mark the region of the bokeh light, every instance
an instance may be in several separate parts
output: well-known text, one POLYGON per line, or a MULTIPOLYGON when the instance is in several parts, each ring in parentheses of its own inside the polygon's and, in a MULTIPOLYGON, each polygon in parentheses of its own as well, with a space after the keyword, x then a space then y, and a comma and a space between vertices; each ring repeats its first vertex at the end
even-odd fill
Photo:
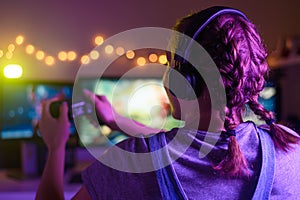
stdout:
POLYGON ((9 52, 13 52, 15 49, 15 45, 13 44, 9 44, 7 48, 9 52))
POLYGON ((11 51, 7 51, 6 53, 6 57, 7 59, 11 59, 13 57, 13 53, 11 51))
POLYGON ((155 63, 153 62, 157 62, 158 58, 158 56, 154 53, 153 53, 149 55, 149 61, 155 63))
POLYGON ((166 55, 160 55, 159 58, 159 63, 162 64, 166 64, 168 61, 166 55))
POLYGON ((142 66, 146 64, 146 59, 144 57, 140 57, 136 59, 138 60, 136 61, 138 66, 142 66))
POLYGON ((110 129, 107 125, 103 125, 101 128, 101 134, 103 134, 105 136, 110 136, 108 135, 112 132, 111 127, 110 129))
POLYGON ((85 55, 84 54, 81 58, 81 63, 83 64, 87 64, 91 61, 90 60, 89 56, 85 55))
POLYGON ((41 50, 40 50, 36 52, 36 59, 39 60, 43 60, 45 56, 45 53, 41 50))
POLYGON ((110 54, 112 54, 114 50, 113 46, 111 45, 107 45, 105 48, 105 53, 110 54))
POLYGON ((126 52, 126 57, 129 59, 133 59, 135 56, 135 52, 132 50, 130 50, 126 52))
POLYGON ((3 53, 4 54, 2 49, 1 51, 0 49, 0 58, 3 57, 3 53))
POLYGON ((74 61, 76 59, 77 55, 75 51, 69 51, 67 54, 67 59, 70 61, 74 61))
POLYGON ((101 36, 96 36, 94 40, 94 43, 99 46, 99 45, 103 44, 104 40, 105 39, 101 36))
POLYGON ((50 66, 54 65, 55 61, 54 57, 50 56, 46 56, 45 61, 46 64, 50 66))
POLYGON ((64 51, 60 51, 58 54, 58 59, 61 61, 66 61, 67 59, 67 53, 64 51))
POLYGON ((25 49, 26 53, 29 54, 33 54, 35 50, 34 46, 32 45, 27 45, 25 49))
POLYGON ((4 72, 4 76, 7 78, 20 78, 22 76, 23 72, 23 70, 21 66, 17 64, 10 64, 6 66, 5 65, 4 72))
POLYGON ((125 49, 122 47, 117 47, 115 51, 117 52, 115 53, 119 56, 121 56, 125 53, 125 49))
POLYGON ((93 60, 97 60, 99 57, 99 52, 96 50, 92 50, 89 55, 91 56, 89 57, 93 60))
POLYGON ((17 36, 15 41, 17 45, 19 45, 23 44, 25 39, 24 40, 24 36, 20 35, 18 36, 17 36))

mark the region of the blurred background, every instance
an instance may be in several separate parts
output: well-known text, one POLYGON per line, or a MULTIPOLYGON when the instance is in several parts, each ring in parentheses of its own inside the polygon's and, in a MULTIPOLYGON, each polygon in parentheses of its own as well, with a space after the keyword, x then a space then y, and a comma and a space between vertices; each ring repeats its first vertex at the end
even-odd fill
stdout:
MULTIPOLYGON (((144 49, 133 51, 123 46, 115 46, 104 43, 107 39, 114 35, 127 30, 142 27, 157 27, 170 28, 175 24, 176 20, 192 12, 196 12, 209 6, 220 5, 233 7, 245 12, 249 19, 256 24, 269 53, 268 60, 271 70, 266 86, 260 97, 260 101, 270 110, 275 111, 277 120, 288 125, 295 130, 299 132, 300 120, 300 94, 299 90, 300 82, 300 27, 298 23, 300 16, 299 8, 300 4, 297 0, 282 1, 260 0, 244 1, 233 0, 229 2, 224 0, 196 1, 192 0, 180 1, 176 0, 152 1, 129 0, 125 1, 117 0, 103 1, 99 0, 49 1, 27 0, 0 0, 0 113, 0 197, 15 198, 28 196, 32 200, 46 157, 47 152, 35 127, 40 115, 40 101, 62 93, 67 99, 72 97, 74 80, 79 69, 97 62, 106 56, 116 55, 120 58, 113 62, 97 87, 98 77, 90 73, 79 82, 80 86, 94 90, 98 93, 107 95, 119 112, 149 125, 169 129, 182 124, 169 116, 169 107, 161 83, 161 78, 166 60, 163 51, 155 49, 144 49), (133 69, 131 75, 118 81, 123 74, 133 69), (105 45, 101 53, 95 47, 105 45), (121 109, 128 106, 129 111, 121 109)), ((81 118, 79 131, 74 126, 69 130, 72 134, 68 143, 66 164, 67 174, 66 185, 67 195, 72 195, 81 184, 80 173, 93 159, 90 153, 83 146, 88 146, 92 151, 101 152, 103 148, 115 143, 125 138, 122 134, 114 132, 104 125, 97 127, 92 126, 86 118, 81 118), (82 133, 79 140, 78 132, 82 133)), ((253 120, 260 123, 251 113, 247 113, 245 119, 253 120)))

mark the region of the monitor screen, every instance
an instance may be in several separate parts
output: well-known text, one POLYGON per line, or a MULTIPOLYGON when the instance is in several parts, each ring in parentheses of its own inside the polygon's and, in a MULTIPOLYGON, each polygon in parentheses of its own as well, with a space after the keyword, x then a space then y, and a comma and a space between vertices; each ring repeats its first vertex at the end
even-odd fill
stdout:
MULTIPOLYGON (((1 139, 21 139, 30 138, 34 136, 34 128, 36 124, 40 118, 41 114, 41 100, 48 99, 57 96, 58 94, 62 95, 67 98, 72 98, 72 84, 37 83, 5 82, 2 87, 2 91, 1 120, 1 139)), ((71 124, 71 133, 75 133, 75 128, 71 124)))
MULTIPOLYGON (((91 90, 100 95, 105 95, 112 104, 115 110, 122 115, 128 117, 148 126, 155 128, 169 130, 175 127, 183 126, 183 121, 176 120, 171 116, 169 103, 164 89, 162 83, 161 79, 149 78, 125 78, 119 79, 107 78, 103 79, 84 79, 79 82, 81 87, 91 90)), ((84 146, 103 145, 107 145, 107 143, 116 143, 126 138, 126 136, 122 134, 111 130, 105 125, 96 126, 85 117, 81 117, 78 129, 81 142, 84 146)))
MULTIPOLYGON (((273 82, 269 81, 268 82, 267 81, 263 90, 259 95, 258 100, 261 105, 263 105, 263 107, 269 111, 273 112, 278 117, 279 117, 277 101, 278 97, 276 86, 273 82)), ((244 119, 244 121, 250 120, 254 122, 259 125, 265 123, 265 121, 259 119, 249 108, 250 107, 247 107, 244 119)))

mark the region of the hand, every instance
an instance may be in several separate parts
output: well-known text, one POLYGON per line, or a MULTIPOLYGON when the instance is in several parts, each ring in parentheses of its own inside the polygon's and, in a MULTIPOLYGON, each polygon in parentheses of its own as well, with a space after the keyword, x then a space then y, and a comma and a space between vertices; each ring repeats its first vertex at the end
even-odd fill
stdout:
POLYGON ((115 130, 122 132, 126 135, 128 136, 132 136, 137 137, 142 135, 145 136, 151 135, 159 132, 163 130, 148 127, 138 122, 129 118, 122 116, 115 111, 111 104, 105 96, 101 95, 97 95, 93 93, 88 90, 84 90, 84 93, 87 97, 89 99, 93 102, 95 102, 95 108, 98 118, 112 129, 115 130))
POLYGON ((53 151, 58 150, 62 148, 65 148, 65 146, 70 134, 69 127, 70 129, 70 123, 68 119, 68 107, 66 102, 63 103, 60 107, 60 115, 57 119, 52 117, 49 110, 49 107, 52 102, 58 100, 58 98, 53 98, 42 103, 42 114, 41 119, 39 123, 39 129, 41 133, 43 139, 47 146, 49 151, 53 151))
POLYGON ((91 101, 95 103, 95 108, 97 116, 101 121, 112 129, 115 130, 119 130, 119 128, 117 125, 116 121, 121 117, 115 110, 111 104, 106 97, 107 96, 101 95, 97 95, 88 90, 84 89, 84 91, 83 91, 86 97, 91 101))

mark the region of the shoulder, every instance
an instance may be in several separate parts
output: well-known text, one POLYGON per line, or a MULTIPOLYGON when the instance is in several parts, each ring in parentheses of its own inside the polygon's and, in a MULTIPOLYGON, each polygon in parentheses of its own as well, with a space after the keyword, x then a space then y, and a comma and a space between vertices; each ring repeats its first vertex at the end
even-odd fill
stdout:
POLYGON ((163 141, 165 144, 166 138, 172 138, 172 131, 168 132, 161 132, 154 135, 150 137, 131 137, 124 140, 111 147, 107 148, 101 156, 97 158, 98 161, 92 164, 85 172, 87 174, 89 173, 94 174, 98 171, 103 171, 103 168, 110 171, 117 170, 121 171, 130 172, 134 169, 134 172, 142 172, 146 171, 142 169, 147 163, 150 165, 152 161, 152 157, 151 152, 153 149, 150 145, 163 141))
MULTIPOLYGON (((289 151, 284 151, 279 149, 275 149, 275 173, 273 186, 272 191, 272 196, 275 196, 281 199, 298 199, 300 192, 298 188, 298 185, 300 181, 300 177, 298 176, 299 172, 300 164, 300 143, 291 144, 291 148, 287 150, 289 151)), ((287 133, 296 137, 300 136, 294 131, 286 126, 280 124, 276 124, 287 133)), ((270 129, 268 125, 261 125, 259 128, 265 132, 265 134, 270 135, 270 129)))
POLYGON ((133 194, 139 199, 146 199, 152 196, 159 197, 160 194, 155 172, 153 169, 151 155, 148 154, 149 150, 148 138, 129 138, 107 149, 102 156, 82 173, 82 178, 85 186, 92 197, 100 197, 104 199, 132 199, 133 191, 137 191, 133 194), (119 191, 117 193, 113 192, 115 190, 119 191))

